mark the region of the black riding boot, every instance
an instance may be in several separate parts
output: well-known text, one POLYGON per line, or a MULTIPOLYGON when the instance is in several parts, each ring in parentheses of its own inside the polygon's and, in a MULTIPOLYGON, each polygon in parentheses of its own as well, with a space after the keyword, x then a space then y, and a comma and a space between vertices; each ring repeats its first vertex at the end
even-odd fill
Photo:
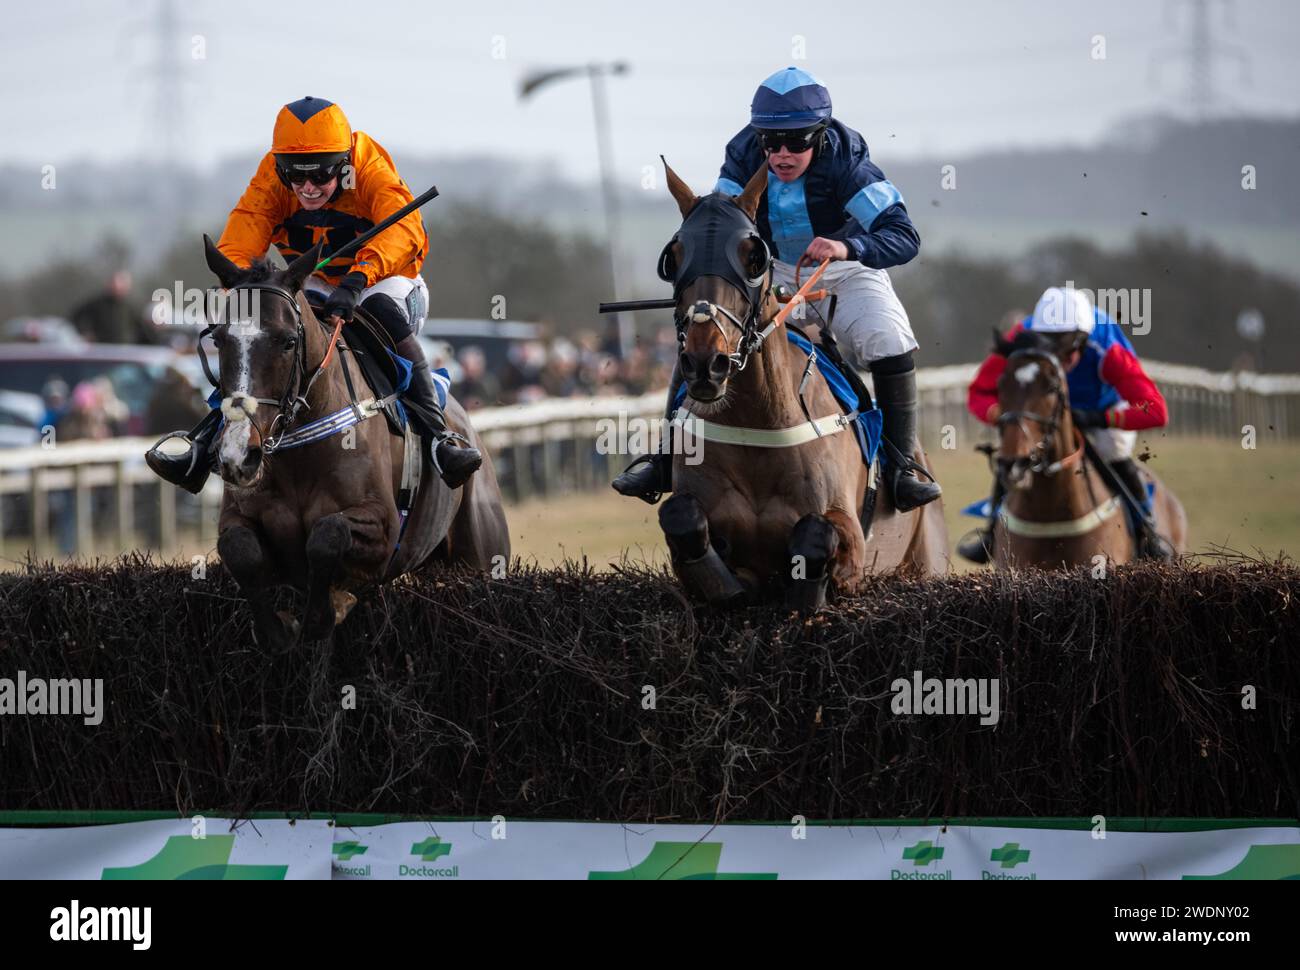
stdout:
POLYGON ((482 464, 482 454, 460 435, 447 428, 444 412, 438 401, 429 366, 417 337, 411 334, 396 343, 396 352, 412 363, 411 381, 403 397, 410 418, 420 436, 430 442, 430 453, 434 467, 449 488, 459 488, 482 464), (465 447, 455 445, 456 440, 465 442, 465 447))
POLYGON ((162 479, 197 495, 201 491, 215 464, 215 444, 221 422, 221 409, 213 408, 190 432, 173 432, 163 436, 145 453, 146 465, 162 479), (158 450, 161 443, 175 437, 183 438, 190 443, 190 450, 177 455, 168 455, 158 450))
POLYGON ((1147 496, 1146 485, 1136 461, 1130 457, 1111 462, 1110 466, 1125 487, 1138 504, 1140 516, 1137 526, 1136 542, 1138 555, 1142 558, 1162 560, 1171 560, 1175 557, 1172 548, 1159 536, 1154 523, 1153 509, 1147 496))
MULTIPOLYGON (((612 484, 613 488, 621 494, 639 498, 652 505, 656 504, 664 493, 672 491, 672 466, 671 439, 670 435, 667 440, 669 451, 645 455, 635 458, 615 479, 612 484)), ((675 400, 682 381, 679 369, 675 366, 670 384, 665 415, 665 422, 671 419, 676 410, 675 400)))
POLYGON ((902 462, 887 453, 885 479, 891 490, 896 511, 905 513, 941 497, 942 489, 934 480, 922 481, 917 474, 928 474, 911 459, 917 445, 917 394, 914 365, 910 353, 873 361, 869 365, 873 378, 877 402, 883 413, 883 434, 900 454, 902 462))
POLYGON ((1005 489, 999 477, 995 475, 990 501, 991 509, 989 518, 985 526, 968 534, 957 545, 957 553, 969 561, 982 565, 992 561, 994 554, 994 529, 998 516, 1001 503, 1005 496, 1005 489))

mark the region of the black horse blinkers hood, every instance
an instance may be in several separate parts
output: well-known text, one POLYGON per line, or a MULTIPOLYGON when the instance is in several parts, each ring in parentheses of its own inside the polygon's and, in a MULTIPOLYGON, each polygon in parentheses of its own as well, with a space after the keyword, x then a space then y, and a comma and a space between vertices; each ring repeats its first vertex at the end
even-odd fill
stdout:
POLYGON ((747 215, 728 197, 715 193, 701 199, 660 254, 658 272, 659 278, 674 285, 674 298, 699 277, 718 276, 744 293, 754 314, 763 303, 765 279, 772 261, 770 250, 747 215), (761 265, 754 267, 743 266, 739 247, 747 239, 753 239, 759 248, 761 265), (672 252, 673 243, 683 246, 680 265, 672 252))

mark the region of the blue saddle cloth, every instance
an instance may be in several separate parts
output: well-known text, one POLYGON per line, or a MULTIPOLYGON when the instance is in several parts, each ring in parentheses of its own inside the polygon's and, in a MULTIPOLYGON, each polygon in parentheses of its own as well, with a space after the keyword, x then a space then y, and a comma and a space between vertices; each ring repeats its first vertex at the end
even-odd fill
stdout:
MULTIPOLYGON (((883 413, 873 405, 868 411, 861 411, 859 398, 840 370, 822 354, 817 354, 815 365, 845 414, 855 416, 852 426, 865 462, 869 467, 874 459, 881 442, 883 427, 883 413)), ((815 345, 801 334, 785 327, 786 339, 808 355, 812 354, 815 345)), ((688 392, 684 381, 676 393, 675 406, 680 407, 688 392)))

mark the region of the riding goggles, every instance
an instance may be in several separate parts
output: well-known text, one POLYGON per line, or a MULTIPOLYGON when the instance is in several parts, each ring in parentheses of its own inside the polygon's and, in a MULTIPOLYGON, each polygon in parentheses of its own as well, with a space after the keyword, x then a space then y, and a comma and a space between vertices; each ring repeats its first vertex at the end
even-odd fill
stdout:
POLYGON ((308 181, 317 186, 323 186, 338 177, 345 163, 340 162, 332 166, 322 167, 306 171, 290 168, 283 165, 276 166, 282 180, 292 185, 301 185, 308 181))
POLYGON ((797 154, 804 152, 814 147, 825 128, 824 124, 794 131, 761 130, 757 133, 759 144, 764 151, 769 153, 778 151, 784 146, 789 152, 797 154))

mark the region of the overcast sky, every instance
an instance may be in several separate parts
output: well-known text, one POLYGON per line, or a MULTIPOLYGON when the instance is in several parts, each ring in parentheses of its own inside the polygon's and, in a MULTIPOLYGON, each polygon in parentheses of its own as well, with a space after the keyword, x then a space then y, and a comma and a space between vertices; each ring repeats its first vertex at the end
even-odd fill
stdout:
MULTIPOLYGON (((1063 4, 1039 0, 785 3, 754 0, 634 3, 580 0, 504 3, 353 2, 269 3, 250 0, 175 3, 177 29, 169 35, 184 118, 185 157, 203 167, 228 154, 265 150, 277 107, 308 93, 339 102, 358 129, 368 131, 393 152, 459 155, 486 152, 554 163, 574 178, 590 177, 597 165, 587 82, 558 83, 520 104, 518 80, 531 68, 625 58, 632 72, 609 83, 618 176, 630 182, 661 153, 697 188, 713 182, 724 142, 745 123, 752 91, 768 73, 793 63, 819 76, 831 89, 836 116, 865 134, 876 158, 959 155, 980 148, 1095 142, 1117 119, 1182 103, 1189 68, 1172 54, 1189 37, 1193 0, 1093 0, 1063 4), (1104 38, 1105 59, 1093 58, 1097 36, 1104 38)), ((42 164, 87 157, 106 160, 140 156, 157 130, 158 0, 43 0, 30 4, 7 3, 0 24, 0 85, 6 160, 42 164)), ((1217 90, 1232 113, 1300 114, 1300 4, 1292 0, 1209 0, 1214 42, 1245 54, 1250 74, 1227 57, 1214 63, 1217 90)))

